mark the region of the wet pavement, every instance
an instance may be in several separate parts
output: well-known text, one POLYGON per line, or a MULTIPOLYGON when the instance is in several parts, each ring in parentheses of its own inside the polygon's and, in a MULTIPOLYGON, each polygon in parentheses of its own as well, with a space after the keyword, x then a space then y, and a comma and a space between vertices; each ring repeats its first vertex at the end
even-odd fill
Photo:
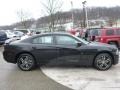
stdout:
POLYGON ((29 71, 28 72, 22 71, 19 69, 18 69, 17 65, 13 64, 7 63, 3 60, 2 55, 1 53, 3 49, 1 47, 0 50, 0 90, 72 90, 54 81, 43 74, 39 68, 37 70, 29 71))
POLYGON ((113 66, 110 70, 106 71, 99 71, 93 68, 87 67, 42 67, 42 70, 44 73, 45 74, 57 82, 62 84, 66 86, 75 90, 120 90, 120 64, 116 66, 113 66))
POLYGON ((41 69, 44 73, 45 74, 57 82, 62 84, 66 86, 75 90, 120 90, 120 61, 119 64, 116 65, 109 69, 110 70, 104 71, 99 71, 91 67, 78 67, 74 66, 66 67, 56 66, 52 66, 52 67, 48 65, 48 66, 41 67, 41 69))

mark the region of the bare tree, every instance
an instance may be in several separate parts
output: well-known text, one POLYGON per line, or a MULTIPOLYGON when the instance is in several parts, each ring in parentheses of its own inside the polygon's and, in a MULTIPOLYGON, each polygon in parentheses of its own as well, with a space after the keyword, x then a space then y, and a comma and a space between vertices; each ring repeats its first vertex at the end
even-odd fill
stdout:
POLYGON ((28 28, 28 24, 29 22, 28 21, 32 20, 32 18, 31 13, 21 9, 22 10, 18 10, 17 13, 18 18, 19 18, 23 28, 26 29, 28 28))
POLYGON ((56 13, 61 10, 62 4, 63 4, 61 0, 45 0, 44 4, 43 2, 41 2, 42 6, 43 4, 44 10, 47 14, 49 16, 50 16, 49 20, 50 18, 49 23, 49 27, 50 31, 54 31, 55 25, 55 20, 56 22, 55 17, 55 13, 56 13))

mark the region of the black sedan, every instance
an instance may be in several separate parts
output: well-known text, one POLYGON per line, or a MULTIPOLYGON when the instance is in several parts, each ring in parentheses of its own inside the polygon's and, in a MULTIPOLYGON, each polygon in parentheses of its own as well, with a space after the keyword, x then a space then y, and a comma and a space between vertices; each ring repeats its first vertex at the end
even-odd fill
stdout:
POLYGON ((33 36, 23 40, 13 42, 5 45, 3 54, 4 58, 7 62, 13 63, 17 63, 18 67, 22 70, 27 71, 32 70, 35 66, 39 65, 48 64, 52 62, 61 62, 65 63, 69 65, 73 64, 77 65, 94 66, 96 69, 101 70, 107 70, 113 65, 119 64, 118 63, 119 57, 119 53, 118 49, 114 46, 106 44, 94 42, 88 42, 82 39, 76 37, 69 34, 63 33, 45 33, 47 34, 42 34, 33 36))

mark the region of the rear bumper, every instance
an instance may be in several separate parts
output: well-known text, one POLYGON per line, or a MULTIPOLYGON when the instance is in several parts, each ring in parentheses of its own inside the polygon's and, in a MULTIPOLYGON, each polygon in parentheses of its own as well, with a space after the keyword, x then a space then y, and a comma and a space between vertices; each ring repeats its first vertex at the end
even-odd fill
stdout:
POLYGON ((3 52, 3 56, 4 60, 10 63, 16 63, 15 57, 15 53, 14 52, 4 51, 3 52))

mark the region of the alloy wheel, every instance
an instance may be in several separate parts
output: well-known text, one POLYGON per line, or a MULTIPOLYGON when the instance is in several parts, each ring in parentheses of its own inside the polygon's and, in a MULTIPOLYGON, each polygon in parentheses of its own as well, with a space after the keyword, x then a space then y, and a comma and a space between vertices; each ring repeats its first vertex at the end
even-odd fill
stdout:
POLYGON ((34 59, 31 55, 27 54, 21 54, 18 59, 17 62, 18 66, 21 70, 28 71, 32 69, 35 65, 35 63, 34 59))
POLYGON ((102 70, 108 70, 112 65, 112 58, 109 54, 105 53, 101 54, 99 54, 95 59, 95 63, 94 64, 97 69, 102 70))

